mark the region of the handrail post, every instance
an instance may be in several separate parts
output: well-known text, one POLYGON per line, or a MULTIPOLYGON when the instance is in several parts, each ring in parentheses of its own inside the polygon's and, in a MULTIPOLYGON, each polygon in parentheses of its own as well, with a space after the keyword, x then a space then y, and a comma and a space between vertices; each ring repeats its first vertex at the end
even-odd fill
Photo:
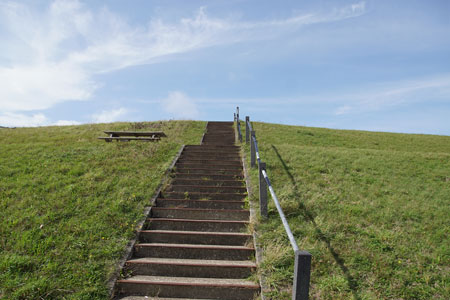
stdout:
POLYGON ((292 294, 292 300, 308 300, 309 296, 310 275, 311 269, 311 255, 309 252, 297 250, 295 253, 294 278, 292 294))
POLYGON ((240 121, 238 125, 239 127, 239 140, 241 144, 242 142, 242 135, 240 121))
POLYGON ((259 166, 259 192, 260 208, 260 212, 261 216, 265 219, 268 217, 267 198, 267 184, 265 179, 262 173, 263 170, 266 170, 266 163, 260 161, 259 166))
POLYGON ((256 157, 255 140, 255 131, 251 131, 251 167, 254 167, 256 162, 256 157))
POLYGON ((248 125, 250 121, 249 118, 250 120, 249 116, 246 116, 246 122, 245 120, 246 128, 245 126, 246 130, 246 143, 248 144, 250 139, 249 136, 249 127, 248 125))

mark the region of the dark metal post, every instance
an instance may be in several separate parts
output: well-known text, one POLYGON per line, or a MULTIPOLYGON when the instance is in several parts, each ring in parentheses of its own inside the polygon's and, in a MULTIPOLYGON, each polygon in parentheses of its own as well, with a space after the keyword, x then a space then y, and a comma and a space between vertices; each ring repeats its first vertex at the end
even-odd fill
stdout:
POLYGON ((236 122, 236 113, 234 113, 234 122, 236 122))
POLYGON ((295 253, 294 278, 292 294, 292 300, 308 300, 309 296, 310 277, 311 267, 311 254, 305 251, 296 250, 295 253))
POLYGON ((260 161, 259 166, 259 191, 260 209, 260 213, 263 218, 267 218, 268 217, 267 198, 267 185, 264 177, 262 173, 262 170, 266 170, 266 163, 260 161))
POLYGON ((250 139, 249 138, 250 134, 249 130, 249 126, 248 125, 250 121, 249 120, 249 116, 246 116, 246 122, 245 120, 246 128, 245 126, 246 130, 246 143, 248 144, 250 139))
POLYGON ((256 158, 255 139, 255 131, 251 131, 251 167, 253 167, 255 166, 256 158))

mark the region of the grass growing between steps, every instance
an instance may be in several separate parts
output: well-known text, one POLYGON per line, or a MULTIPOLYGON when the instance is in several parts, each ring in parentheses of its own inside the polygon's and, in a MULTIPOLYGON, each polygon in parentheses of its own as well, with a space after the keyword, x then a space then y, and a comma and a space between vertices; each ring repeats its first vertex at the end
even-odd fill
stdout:
MULTIPOLYGON (((262 160, 267 163, 268 173, 300 248, 308 251, 313 255, 310 297, 314 299, 445 299, 450 293, 450 136, 417 135, 335 130, 257 123, 253 123, 259 145, 262 160)), ((270 288, 268 295, 275 299, 290 299, 293 270, 293 252, 269 193, 269 219, 255 225, 261 239, 265 260, 261 270, 270 288)), ((257 172, 254 168, 251 172, 252 186, 254 191, 253 200, 257 200, 257 172)), ((246 146, 247 163, 250 163, 249 146, 246 146)))
POLYGON ((9 299, 108 299, 106 283, 122 255, 126 245, 133 236, 136 224, 143 216, 143 210, 153 195, 164 173, 182 144, 199 144, 206 123, 169 121, 150 123, 120 123, 55 127, 0 129, 0 298, 9 299), (125 130, 164 131, 168 137, 158 142, 115 142, 107 143, 96 138, 104 135, 102 130, 125 130))

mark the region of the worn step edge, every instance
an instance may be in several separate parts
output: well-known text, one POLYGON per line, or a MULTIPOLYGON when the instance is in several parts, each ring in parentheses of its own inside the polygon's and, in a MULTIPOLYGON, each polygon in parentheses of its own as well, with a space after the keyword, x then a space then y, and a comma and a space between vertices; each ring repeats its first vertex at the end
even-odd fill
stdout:
POLYGON ((167 230, 141 230, 141 233, 148 233, 169 234, 173 234, 194 235, 200 235, 208 236, 212 235, 221 236, 226 236, 235 237, 233 236, 240 237, 246 237, 251 238, 252 236, 251 234, 243 233, 239 233, 219 232, 208 232, 188 231, 167 230))
POLYGON ((242 180, 236 179, 238 180, 221 180, 209 179, 199 178, 195 179, 189 178, 179 178, 173 177, 171 183, 174 185, 178 184, 183 185, 195 185, 216 186, 218 187, 223 186, 228 186, 245 187, 245 182, 242 180))
POLYGON ((207 245, 185 244, 180 244, 158 243, 140 243, 135 245, 135 247, 161 247, 170 248, 191 249, 198 249, 225 250, 237 250, 250 251, 254 251, 253 247, 240 246, 232 245, 207 245))
POLYGON ((247 194, 241 193, 214 193, 208 192, 204 193, 194 192, 190 192, 186 195, 182 192, 163 192, 161 198, 163 198, 164 199, 167 195, 167 198, 173 199, 188 200, 193 199, 191 200, 196 200, 204 199, 203 202, 204 201, 229 200, 225 198, 245 199, 247 196, 247 194), (181 197, 183 198, 174 198, 177 196, 181 197), (209 199, 205 199, 203 198, 211 198, 209 199), (186 196, 188 197, 187 199, 186 196))
MULTIPOLYGON (((180 199, 175 199, 159 198, 156 200, 157 206, 158 207, 166 207, 171 208, 182 207, 191 208, 189 205, 190 205, 196 208, 195 205, 202 206, 219 206, 223 205, 225 210, 226 205, 240 206, 244 206, 246 202, 242 201, 238 201, 218 200, 202 200, 180 199), (164 203, 164 205, 170 205, 168 206, 160 206, 159 205, 164 203), (188 207, 184 206, 188 205, 188 207)), ((203 207, 199 207, 197 208, 202 208, 203 207)))
POLYGON ((182 188, 187 188, 185 189, 191 188, 195 188, 214 189, 232 189, 241 190, 245 192, 241 194, 246 194, 246 190, 247 190, 243 185, 242 187, 236 186, 211 186, 193 185, 175 184, 171 184, 171 186, 169 186, 169 190, 171 187, 182 188))
MULTIPOLYGON (((224 175, 218 174, 204 174, 200 173, 196 174, 189 173, 175 172, 173 173, 172 174, 173 178, 178 178, 182 179, 184 176, 189 177, 212 177, 214 176, 219 177, 223 177, 232 178, 238 180, 243 180, 243 175, 232 175, 222 174, 224 175)), ((229 180, 227 179, 226 179, 224 180, 229 180)))
POLYGON ((182 219, 164 218, 147 218, 147 221, 150 222, 154 221, 159 222, 157 221, 170 222, 184 222, 203 223, 221 223, 225 224, 230 223, 234 223, 249 224, 249 222, 247 221, 223 220, 206 220, 186 219, 182 219))
POLYGON ((216 267, 239 268, 256 268, 256 263, 249 261, 219 260, 211 260, 195 259, 161 258, 146 257, 144 258, 137 258, 128 260, 126 264, 157 264, 168 265, 191 266, 216 267))
POLYGON ((140 275, 120 280, 117 282, 125 283, 130 282, 146 284, 150 284, 152 283, 160 285, 167 285, 190 286, 200 286, 223 287, 231 287, 244 288, 259 289, 259 286, 251 281, 239 279, 231 279, 209 278, 199 278, 177 277, 151 276, 140 275))

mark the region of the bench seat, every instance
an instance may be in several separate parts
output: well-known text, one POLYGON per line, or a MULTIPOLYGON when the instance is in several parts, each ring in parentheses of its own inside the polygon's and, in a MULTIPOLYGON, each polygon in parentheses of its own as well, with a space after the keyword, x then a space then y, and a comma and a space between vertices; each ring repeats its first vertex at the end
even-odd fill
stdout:
POLYGON ((113 137, 127 136, 142 137, 166 137, 165 133, 161 131, 149 132, 129 131, 103 131, 107 134, 113 137))
POLYGON ((107 142, 111 142, 112 140, 123 141, 137 140, 138 141, 158 141, 161 139, 158 137, 98 137, 98 139, 102 139, 106 141, 107 142))

